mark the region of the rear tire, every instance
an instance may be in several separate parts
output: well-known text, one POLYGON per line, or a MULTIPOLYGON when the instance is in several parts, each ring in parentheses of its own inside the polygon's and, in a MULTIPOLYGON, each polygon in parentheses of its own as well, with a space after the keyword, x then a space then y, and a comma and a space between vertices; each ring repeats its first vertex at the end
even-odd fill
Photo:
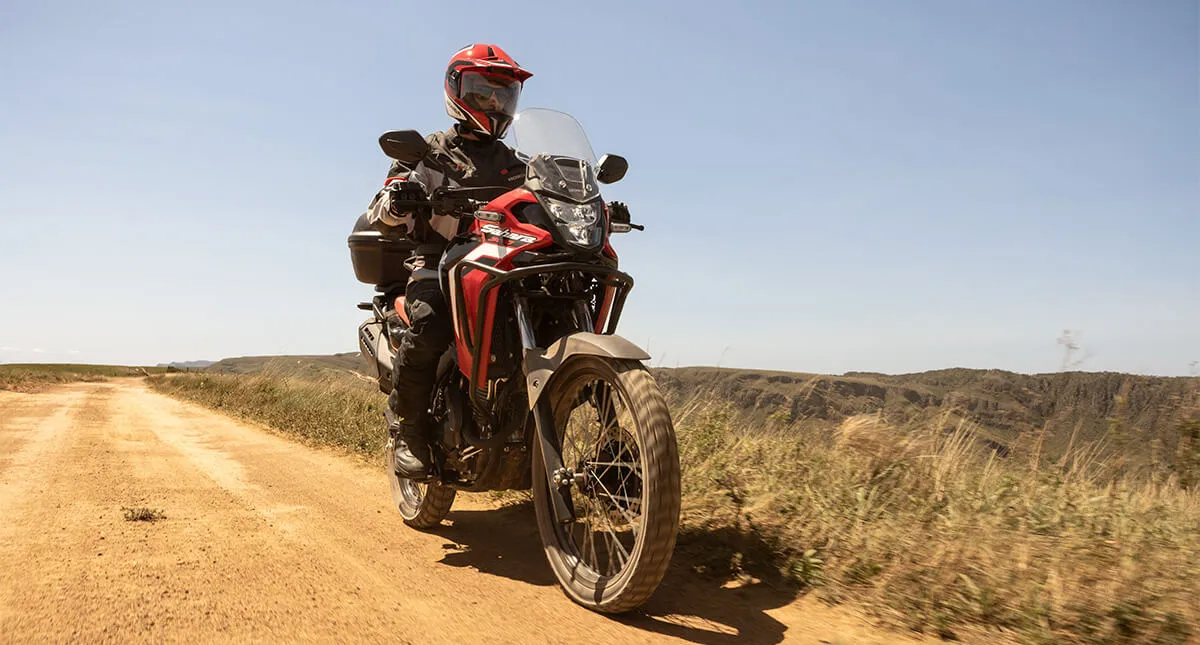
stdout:
POLYGON ((652 377, 640 362, 583 355, 569 360, 555 375, 548 395, 563 451, 564 466, 576 469, 576 483, 570 490, 577 521, 567 525, 556 523, 539 442, 533 440, 532 479, 537 520, 548 562, 567 595, 581 605, 603 613, 622 613, 642 605, 655 591, 666 572, 676 541, 680 508, 680 472, 676 439, 667 405, 652 377))
POLYGON ((426 482, 419 482, 399 477, 395 471, 395 438, 388 440, 386 451, 388 476, 394 503, 407 525, 413 528, 424 530, 438 526, 450 511, 457 491, 436 481, 426 482))

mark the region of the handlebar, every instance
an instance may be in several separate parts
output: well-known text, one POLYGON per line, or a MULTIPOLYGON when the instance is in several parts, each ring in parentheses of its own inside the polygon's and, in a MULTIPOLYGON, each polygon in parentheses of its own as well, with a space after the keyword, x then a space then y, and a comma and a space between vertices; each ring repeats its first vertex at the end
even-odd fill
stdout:
POLYGON ((508 191, 508 188, 498 187, 437 187, 430 198, 411 200, 394 200, 393 202, 398 208, 416 210, 427 208, 431 209, 434 214, 460 217, 472 214, 477 210, 485 206, 492 199, 508 191), (478 195, 485 198, 474 197, 478 195))
POLYGON ((402 211, 407 210, 417 211, 426 208, 430 208, 434 214, 442 215, 463 216, 470 214, 487 204, 487 201, 458 197, 409 200, 393 200, 393 204, 402 211))
MULTIPOLYGON (((395 200, 391 203, 402 209, 417 211, 428 207, 433 214, 460 217, 472 215, 481 208, 485 207, 490 200, 510 189, 495 187, 440 187, 434 190, 432 198, 408 200, 395 200), (466 195, 487 195, 489 199, 480 199, 466 195)), ((645 226, 632 223, 625 223, 631 230, 644 231, 645 226)), ((625 232, 618 229, 613 232, 625 232)))

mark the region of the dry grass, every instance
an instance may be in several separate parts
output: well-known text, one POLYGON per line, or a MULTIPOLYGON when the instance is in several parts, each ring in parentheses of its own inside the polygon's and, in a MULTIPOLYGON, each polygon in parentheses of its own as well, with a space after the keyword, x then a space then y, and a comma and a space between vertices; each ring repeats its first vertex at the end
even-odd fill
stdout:
POLYGON ((338 446, 366 454, 380 454, 386 441, 382 417, 386 401, 373 384, 359 383, 336 375, 315 379, 287 376, 275 370, 270 369, 253 376, 222 374, 179 374, 168 377, 152 377, 149 382, 157 390, 193 401, 228 414, 261 423, 319 444, 338 446))
MULTIPOLYGON (((696 400, 675 407, 684 475, 684 514, 680 548, 702 568, 719 575, 750 573, 810 588, 829 601, 855 600, 898 625, 951 638, 962 626, 1000 628, 1033 643, 1189 643, 1200 615, 1200 494, 1185 489, 1175 474, 1161 472, 1129 476, 1092 446, 1077 445, 1060 461, 1048 464, 1034 438, 1003 459, 984 452, 967 425, 949 422, 894 429, 875 416, 851 417, 833 431, 780 422, 757 428, 736 427, 727 407, 696 400)), ((332 379, 314 381, 276 375, 238 376, 188 374, 151 380, 160 390, 321 442, 376 455, 384 442, 382 415, 384 399, 371 385, 332 379)))
MULTIPOLYGON (((727 409, 701 406, 678 420, 684 470, 684 530, 731 535, 767 554, 783 576, 814 587, 827 599, 854 598, 906 627, 950 637, 961 625, 984 625, 1018 632, 1030 642, 1099 643, 1184 643, 1196 630, 1200 583, 1200 495, 1184 490, 1172 474, 1133 480, 1112 469, 1091 447, 1079 447, 1058 463, 1048 465, 1038 458, 1036 444, 1005 460, 982 452, 967 425, 892 428, 875 416, 851 417, 833 432, 759 432, 729 428, 727 409)), ((745 552, 730 551, 729 569, 744 567, 745 552)))
POLYGON ((132 508, 126 507, 122 507, 123 518, 127 521, 132 521, 155 522, 161 520, 166 519, 165 513, 160 509, 154 509, 146 507, 138 507, 132 508))
POLYGON ((110 377, 121 377, 140 376, 148 372, 163 371, 163 368, 145 368, 120 366, 73 364, 0 364, 0 390, 9 390, 21 392, 35 391, 49 385, 73 382, 101 382, 110 377))

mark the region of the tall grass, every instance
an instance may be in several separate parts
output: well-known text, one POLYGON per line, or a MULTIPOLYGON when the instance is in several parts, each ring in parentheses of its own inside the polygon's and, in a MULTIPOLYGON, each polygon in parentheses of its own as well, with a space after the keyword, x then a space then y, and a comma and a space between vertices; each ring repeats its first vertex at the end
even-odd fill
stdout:
MULTIPOLYGON (((1018 632, 1032 642, 1105 643, 1186 643, 1200 615, 1200 495, 1183 489, 1173 474, 1134 479, 1115 470, 1090 447, 1081 447, 1052 465, 1040 460, 1036 443, 1006 459, 985 453, 964 423, 893 429, 875 415, 853 416, 832 432, 738 430, 730 428, 728 409, 709 404, 678 419, 684 475, 684 525, 695 530, 723 533, 764 546, 783 575, 813 587, 828 599, 856 598, 907 627, 950 636, 958 626, 974 623, 1018 632)), ((742 566, 734 552, 729 568, 742 566)))
POLYGON ((262 373, 251 376, 227 374, 184 374, 151 377, 150 382, 155 389, 236 416, 252 420, 324 445, 333 445, 368 454, 378 454, 386 442, 382 416, 386 401, 373 384, 360 385, 341 376, 331 375, 313 379, 285 375, 282 371, 268 366, 262 373))
MULTIPOLYGON (((1200 614, 1200 496, 1167 472, 1133 478, 1089 446, 1076 446, 1063 460, 1047 463, 1035 438, 1004 458, 985 452, 967 424, 943 422, 895 429, 874 415, 852 417, 833 430, 770 421, 769 427, 740 427, 731 420, 730 407, 695 399, 674 408, 684 477, 681 549, 715 573, 768 575, 813 590, 829 601, 855 600, 898 625, 948 637, 963 626, 989 626, 1020 634, 1030 643, 1188 643, 1200 614)), ((318 441, 376 455, 384 442, 382 396, 369 385, 334 379, 315 381, 276 376, 188 375, 151 379, 157 389, 318 441)))

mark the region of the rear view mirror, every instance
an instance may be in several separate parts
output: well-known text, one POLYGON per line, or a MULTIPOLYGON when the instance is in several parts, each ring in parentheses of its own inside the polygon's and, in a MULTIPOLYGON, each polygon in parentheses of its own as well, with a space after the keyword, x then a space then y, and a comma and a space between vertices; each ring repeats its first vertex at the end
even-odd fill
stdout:
POLYGON ((610 184, 618 181, 624 177, 628 169, 628 163, 626 159, 618 155, 609 154, 605 154, 599 161, 597 165, 598 170, 597 177, 598 181, 605 184, 610 184))
POLYGON ((383 133, 379 139, 380 146, 387 157, 409 164, 416 164, 424 158, 429 149, 429 145, 421 135, 416 130, 396 130, 383 133))

